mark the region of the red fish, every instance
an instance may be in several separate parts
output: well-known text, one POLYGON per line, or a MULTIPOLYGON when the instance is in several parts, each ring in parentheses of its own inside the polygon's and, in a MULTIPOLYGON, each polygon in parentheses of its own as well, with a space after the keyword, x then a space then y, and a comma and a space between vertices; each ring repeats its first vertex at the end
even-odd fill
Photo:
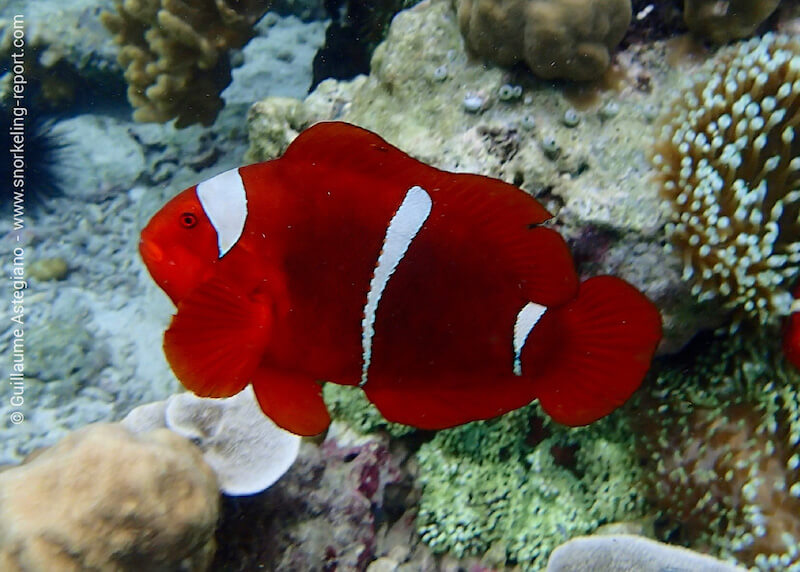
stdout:
POLYGON ((164 338, 164 352, 175 374, 188 389, 201 396, 227 397, 252 384, 262 410, 279 425, 297 434, 310 435, 323 431, 331 421, 321 395, 322 381, 360 387, 388 420, 432 430, 497 416, 537 399, 554 420, 569 425, 585 425, 617 409, 640 386, 661 336, 661 316, 653 304, 627 282, 605 275, 579 283, 568 247, 558 233, 540 224, 552 217, 535 199, 513 186, 489 177, 444 172, 415 160, 369 131, 341 122, 318 123, 298 136, 281 158, 228 171, 179 193, 161 209, 141 233, 140 252, 153 278, 178 307, 164 338))
MULTIPOLYGON (((786 322, 783 343, 784 354, 788 361, 793 364, 796 368, 800 369, 800 306, 788 318, 786 322)), ((799 284, 794 292, 795 306, 798 306, 800 297, 800 286, 799 284)))

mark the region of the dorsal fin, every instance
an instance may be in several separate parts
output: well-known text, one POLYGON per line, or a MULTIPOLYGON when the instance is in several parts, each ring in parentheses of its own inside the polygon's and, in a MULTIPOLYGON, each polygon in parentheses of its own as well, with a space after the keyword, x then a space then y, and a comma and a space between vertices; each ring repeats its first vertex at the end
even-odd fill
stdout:
POLYGON ((379 192, 380 187, 408 189, 419 186, 432 196, 434 207, 432 218, 439 216, 454 217, 447 223, 451 232, 463 232, 489 242, 483 250, 502 257, 504 261, 524 283, 525 292, 531 300, 549 306, 561 303, 574 296, 578 285, 570 252, 560 235, 549 229, 535 227, 553 217, 538 201, 517 187, 491 177, 443 171, 416 160, 370 131, 342 122, 323 122, 314 125, 299 135, 287 150, 281 160, 293 165, 296 172, 309 176, 316 171, 324 178, 338 172, 357 173, 364 177, 374 178, 377 183, 372 191, 379 192))

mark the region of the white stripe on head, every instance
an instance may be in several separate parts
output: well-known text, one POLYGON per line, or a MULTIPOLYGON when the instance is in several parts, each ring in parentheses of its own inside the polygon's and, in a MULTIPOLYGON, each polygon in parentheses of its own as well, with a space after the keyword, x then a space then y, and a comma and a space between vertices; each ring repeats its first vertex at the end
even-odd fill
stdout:
POLYGON ((432 200, 428 193, 418 185, 408 190, 400 206, 390 221, 370 284, 362 322, 362 377, 359 385, 363 387, 367 381, 367 375, 371 359, 371 349, 377 309, 384 290, 391 276, 431 212, 432 200))
POLYGON ((197 185, 196 190, 199 201, 217 234, 220 259, 236 244, 242 234, 247 216, 247 198, 243 181, 238 169, 231 169, 197 185))
POLYGON ((530 333, 547 310, 546 307, 529 301, 518 313, 514 327, 513 338, 513 348, 514 352, 513 373, 518 376, 522 375, 521 357, 521 353, 524 346, 530 333))

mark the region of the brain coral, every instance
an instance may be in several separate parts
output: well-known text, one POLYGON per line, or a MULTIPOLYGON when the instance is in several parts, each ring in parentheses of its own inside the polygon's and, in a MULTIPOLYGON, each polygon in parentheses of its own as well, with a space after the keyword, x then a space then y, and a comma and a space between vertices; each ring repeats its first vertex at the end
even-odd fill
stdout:
POLYGON ((631 0, 456 0, 461 31, 468 46, 480 55, 502 65, 511 65, 523 60, 536 75, 545 78, 561 78, 583 81, 598 78, 609 65, 611 52, 622 39, 631 21, 632 9, 631 0))
POLYGON ((788 290, 800 272, 800 135, 800 44, 799 38, 771 34, 720 51, 687 83, 663 119, 652 158, 664 197, 671 211, 671 223, 666 226, 670 241, 682 253, 685 279, 694 280, 693 293, 706 300, 718 296, 730 307, 764 323, 775 317, 788 314, 792 298, 788 290))
POLYGON ((800 570, 800 375, 782 361, 776 344, 762 333, 759 338, 746 338, 740 335, 718 339, 703 351, 701 358, 662 373, 652 390, 653 406, 643 408, 638 434, 647 462, 643 471, 652 485, 651 500, 677 528, 680 537, 693 546, 762 570, 800 570))
POLYGON ((730 0, 721 2, 717 0, 685 0, 684 7, 684 20, 690 30, 696 34, 709 39, 717 43, 724 43, 731 40, 744 38, 752 34, 756 29, 777 7, 781 0, 730 0))
POLYGON ((218 94, 231 82, 229 50, 242 47, 253 35, 253 26, 270 6, 269 0, 114 0, 117 13, 105 12, 101 15, 102 22, 115 36, 115 41, 121 48, 117 59, 125 71, 125 78, 128 83, 128 99, 135 109, 134 119, 144 122, 166 122, 176 117, 176 127, 184 127, 194 123, 211 124, 224 103, 218 94))

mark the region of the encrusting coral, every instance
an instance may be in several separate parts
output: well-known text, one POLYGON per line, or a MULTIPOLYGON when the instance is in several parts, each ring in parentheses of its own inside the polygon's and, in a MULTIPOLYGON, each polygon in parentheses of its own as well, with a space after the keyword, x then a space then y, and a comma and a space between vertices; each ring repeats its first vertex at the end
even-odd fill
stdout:
POLYGON ((745 38, 751 35, 761 23, 773 13, 781 0, 729 0, 722 2, 718 0, 684 0, 684 20, 688 28, 697 35, 711 40, 716 43, 724 43, 732 40, 745 38))
POLYGON ((775 336, 763 331, 756 335, 735 334, 716 339, 692 361, 666 369, 652 386, 636 421, 644 461, 643 474, 651 485, 650 500, 676 529, 671 532, 692 546, 761 570, 800 570, 800 375, 783 360, 775 336))
POLYGON ((666 203, 671 211, 671 222, 667 226, 667 236, 683 257, 685 280, 694 280, 693 293, 703 299, 720 298, 727 306, 764 324, 789 313, 792 299, 789 291, 800 272, 800 94, 800 38, 769 34, 720 51, 691 79, 664 116, 652 158, 666 203))
POLYGON ((174 118, 176 127, 183 127, 196 123, 210 125, 224 105, 219 93, 232 81, 228 50, 242 47, 254 34, 253 27, 270 6, 270 0, 115 0, 117 13, 104 12, 101 16, 104 25, 114 34, 116 43, 121 47, 118 57, 128 83, 128 99, 135 109, 134 119, 143 122, 166 122, 174 118))
POLYGON ((584 81, 598 78, 609 67, 612 51, 622 39, 632 19, 631 0, 456 0, 460 28, 468 47, 480 55, 501 65, 512 65, 523 60, 536 75, 547 79, 558 78, 584 81))

